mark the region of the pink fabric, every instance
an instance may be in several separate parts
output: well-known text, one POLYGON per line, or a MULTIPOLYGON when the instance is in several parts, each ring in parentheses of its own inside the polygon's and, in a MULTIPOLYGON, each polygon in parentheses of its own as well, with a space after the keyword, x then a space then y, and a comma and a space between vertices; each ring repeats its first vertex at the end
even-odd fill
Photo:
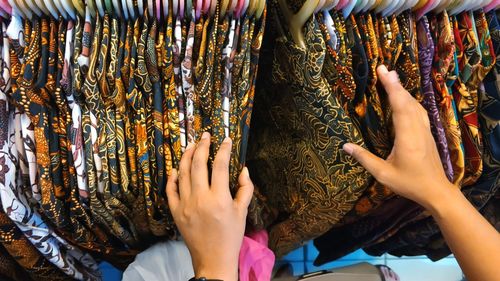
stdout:
POLYGON ((484 10, 486 12, 488 12, 492 10, 498 8, 496 7, 500 5, 500 0, 493 0, 490 4, 485 7, 484 10))
POLYGON ((428 0, 428 1, 422 8, 418 10, 416 14, 418 19, 422 18, 423 16, 429 12, 429 10, 434 4, 436 0, 428 0))
POLYGON ((336 10, 341 10, 346 7, 349 3, 350 0, 340 0, 336 7, 336 10))
POLYGON ((275 261, 275 254, 267 247, 268 243, 268 235, 267 231, 263 230, 256 233, 244 237, 239 257, 239 281, 266 281, 271 280, 272 271, 275 261))

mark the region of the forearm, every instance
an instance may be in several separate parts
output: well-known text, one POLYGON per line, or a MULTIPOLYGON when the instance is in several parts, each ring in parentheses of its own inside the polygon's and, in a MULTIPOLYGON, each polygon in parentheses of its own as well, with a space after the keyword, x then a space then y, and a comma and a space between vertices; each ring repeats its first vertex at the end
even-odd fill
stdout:
POLYGON ((427 206, 429 210, 438 224, 448 245, 454 254, 462 269, 469 281, 492 280, 499 280, 500 276, 500 235, 488 222, 467 200, 457 188, 445 187, 447 188, 439 188, 444 192, 440 196, 427 206))

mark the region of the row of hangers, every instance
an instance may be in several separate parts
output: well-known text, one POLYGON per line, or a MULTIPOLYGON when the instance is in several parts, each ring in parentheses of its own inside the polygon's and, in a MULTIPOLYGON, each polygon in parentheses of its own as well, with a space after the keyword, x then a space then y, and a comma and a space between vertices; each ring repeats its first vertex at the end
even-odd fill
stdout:
POLYGON ((293 14, 289 7, 286 0, 278 0, 281 11, 288 24, 289 29, 294 41, 305 49, 304 37, 302 31, 303 26, 312 15, 321 12, 327 12, 333 9, 341 11, 345 18, 352 13, 363 13, 372 11, 383 16, 398 15, 403 12, 410 9, 416 13, 418 19, 429 13, 440 13, 446 10, 451 15, 456 15, 464 11, 473 11, 481 9, 490 10, 500 7, 500 0, 307 0, 296 14, 293 14))
POLYGON ((170 4, 174 17, 187 18, 191 18, 193 5, 196 19, 199 19, 201 15, 214 16, 216 11, 217 2, 220 1, 220 11, 221 17, 230 16, 238 18, 243 15, 254 16, 260 18, 265 8, 266 0, 0 0, 0 16, 7 18, 14 14, 24 19, 30 20, 35 16, 41 17, 46 16, 58 19, 60 15, 66 20, 76 20, 77 15, 84 17, 87 10, 94 19, 98 15, 102 17, 107 13, 126 20, 133 19, 143 15, 143 11, 147 10, 150 16, 159 19, 167 17, 170 9, 170 4))

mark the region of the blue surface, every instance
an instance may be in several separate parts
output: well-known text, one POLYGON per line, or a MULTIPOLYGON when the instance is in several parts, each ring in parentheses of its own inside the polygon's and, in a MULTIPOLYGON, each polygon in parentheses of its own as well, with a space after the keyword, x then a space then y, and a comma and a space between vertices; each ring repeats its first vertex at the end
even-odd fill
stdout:
POLYGON ((302 275, 302 274, 316 271, 329 269, 346 266, 363 262, 368 262, 374 264, 384 264, 384 257, 376 257, 366 254, 363 250, 359 250, 343 257, 338 260, 316 268, 313 263, 319 251, 316 249, 311 241, 304 246, 290 253, 281 259, 278 263, 290 263, 292 266, 294 275, 302 275))
POLYGON ((100 269, 103 276, 103 280, 106 281, 120 281, 122 278, 122 272, 110 264, 106 262, 103 262, 99 264, 99 269, 100 269))

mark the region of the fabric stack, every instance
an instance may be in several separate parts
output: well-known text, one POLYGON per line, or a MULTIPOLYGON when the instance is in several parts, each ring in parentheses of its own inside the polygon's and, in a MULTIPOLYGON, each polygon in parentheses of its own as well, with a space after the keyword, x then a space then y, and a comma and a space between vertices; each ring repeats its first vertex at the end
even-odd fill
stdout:
POLYGON ((86 6, 84 14, 76 14, 75 19, 55 18, 45 14, 22 18, 23 9, 12 11, 12 17, 2 20, 3 40, 1 45, 0 138, 0 235, 4 260, 0 273, 17 280, 61 280, 66 279, 99 280, 98 261, 105 259, 121 269, 125 268, 142 249, 163 239, 175 239, 177 234, 164 191, 169 173, 178 166, 183 151, 206 131, 212 133, 211 161, 225 137, 234 139, 231 175, 234 189, 243 162, 248 137, 259 51, 265 25, 265 5, 255 6, 244 14, 240 8, 224 6, 225 1, 201 12, 193 7, 185 12, 171 5, 154 7, 154 14, 145 10, 144 16, 126 19, 115 15, 117 11, 99 10, 86 6))
POLYGON ((408 10, 390 14, 363 12, 344 15, 342 11, 332 10, 321 11, 309 19, 302 30, 304 47, 295 40, 297 32, 290 23, 290 15, 298 14, 306 1, 283 1, 277 0, 270 3, 269 23, 264 36, 247 163, 260 198, 259 223, 270 230, 270 246, 278 256, 282 256, 313 238, 320 253, 316 260, 317 265, 334 260, 360 248, 376 256, 388 252, 395 255, 426 255, 435 260, 450 254, 435 222, 417 204, 394 195, 385 187, 378 183, 356 162, 341 149, 343 144, 349 142, 361 145, 380 157, 387 158, 392 148, 394 136, 391 113, 386 94, 377 79, 376 68, 382 63, 397 72, 403 85, 427 110, 433 134, 446 175, 498 229, 498 187, 500 183, 500 115, 500 77, 496 54, 500 53, 500 29, 497 11, 486 12, 482 9, 451 14, 445 12, 421 14, 408 10))

